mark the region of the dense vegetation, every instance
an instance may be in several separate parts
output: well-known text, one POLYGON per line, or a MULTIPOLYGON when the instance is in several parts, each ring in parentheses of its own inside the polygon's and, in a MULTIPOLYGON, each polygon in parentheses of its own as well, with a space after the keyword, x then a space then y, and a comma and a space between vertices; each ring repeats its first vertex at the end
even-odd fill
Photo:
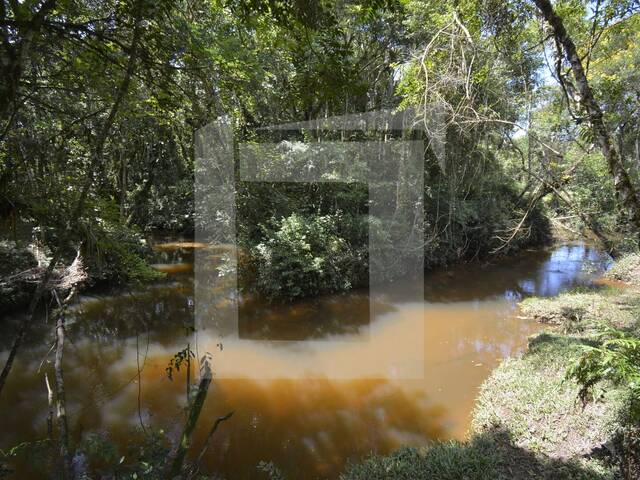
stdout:
MULTIPOLYGON (((96 0, 1 0, 0 15, 0 311, 27 310, 0 378, 0 394, 38 306, 54 300, 59 308, 56 331, 61 364, 65 309, 80 288, 123 286, 160 279, 163 275, 150 267, 149 235, 160 231, 192 236, 198 224, 194 185, 196 131, 213 121, 230 123, 238 144, 277 143, 285 164, 296 165, 304 143, 373 141, 385 144, 404 138, 424 141, 421 192, 425 268, 508 253, 549 242, 552 231, 568 236, 588 235, 616 254, 636 249, 640 232, 640 117, 639 113, 640 7, 635 0, 469 0, 449 1, 421 0, 96 0), (261 127, 376 111, 410 112, 410 122, 401 128, 359 132, 305 128, 287 136, 261 127)), ((279 301, 349 290, 369 283, 369 236, 379 220, 370 213, 368 185, 356 180, 345 183, 236 182, 237 235, 242 289, 279 301)), ((571 372, 584 384, 583 397, 600 381, 632 381, 637 394, 638 343, 635 333, 614 331, 590 351, 571 372)), ((426 471, 436 468, 443 450, 464 456, 483 455, 486 439, 467 445, 440 445, 424 458, 410 451, 354 471, 353 478, 365 478, 388 462, 424 462, 426 471)), ((385 230, 388 255, 400 259, 384 280, 395 280, 411 273, 398 240, 411 235, 400 227, 414 209, 398 189, 393 205, 399 227, 385 230)), ((375 188, 390 188, 381 174, 375 188)), ((494 466, 490 457, 481 467, 490 473, 494 466)), ((64 386, 59 384, 55 394, 64 398, 64 386)), ((70 458, 63 441, 62 457, 70 458)))
MULTIPOLYGON (((27 247, 67 265, 80 247, 93 284, 101 279, 111 283, 154 278, 144 267, 143 233, 160 229, 186 233, 194 231, 193 171, 194 132, 215 119, 229 118, 240 141, 284 141, 257 131, 260 126, 367 111, 413 108, 426 136, 424 184, 425 263, 428 267, 512 250, 545 241, 549 231, 543 212, 571 221, 562 228, 574 231, 586 226, 613 248, 625 237, 636 243, 630 228, 634 212, 614 200, 614 182, 585 116, 570 72, 534 14, 536 6, 526 3, 464 2, 459 5, 424 1, 300 2, 143 2, 35 3, 3 8, 3 118, 0 189, 5 251, 27 247), (544 69, 547 61, 563 88, 554 85, 544 69)), ((274 195, 275 186, 238 189, 239 223, 238 241, 249 254, 250 267, 258 273, 254 288, 271 296, 297 296, 361 286, 366 273, 351 264, 366 264, 362 220, 366 191, 345 195, 345 204, 323 205, 321 187, 312 187, 319 202, 307 202, 309 187, 274 195), (332 214, 343 265, 328 265, 320 251, 294 260, 288 268, 317 272, 298 294, 278 287, 282 279, 264 258, 266 244, 277 258, 287 243, 272 237, 291 228, 295 212, 299 221, 312 225, 332 214), (331 283, 319 278, 333 276, 331 283)), ((585 68, 629 177, 637 177, 636 113, 629 99, 633 89, 635 66, 633 3, 615 2, 599 5, 598 15, 589 15, 590 4, 564 2, 556 8, 566 18, 574 40, 586 44, 585 68)), ((7 276, 28 268, 29 262, 7 267, 7 276)), ((344 141, 355 140, 334 132, 321 138, 344 141)), ((7 297, 2 304, 20 304, 19 298, 7 297)), ((299 141, 319 135, 308 130, 299 141)))
MULTIPOLYGON (((2 208, 7 249, 28 245, 63 263, 69 263, 80 246, 92 281, 125 281, 150 278, 138 258, 145 255, 141 234, 154 230, 194 231, 193 174, 194 131, 221 116, 231 118, 239 139, 256 140, 255 127, 322 116, 421 105, 424 80, 414 56, 417 47, 449 21, 451 7, 415 3, 377 2, 280 4, 276 2, 112 3, 59 5, 54 2, 5 9, 3 54, 14 67, 5 70, 2 149, 2 208)), ((448 140, 445 158, 426 151, 425 191, 426 261, 428 267, 499 250, 527 207, 532 187, 515 182, 499 153, 505 137, 513 133, 513 126, 476 121, 470 124, 454 116, 439 128, 448 140)), ((250 252, 252 267, 258 270, 257 289, 274 295, 282 278, 265 260, 262 245, 274 250, 288 245, 280 237, 293 227, 295 212, 299 221, 314 226, 325 215, 332 216, 344 266, 312 264, 322 253, 296 259, 286 268, 315 270, 318 277, 333 276, 331 282, 316 278, 300 285, 302 295, 363 285, 362 258, 366 242, 360 225, 367 191, 355 192, 341 204, 327 205, 316 186, 311 200, 309 188, 273 195, 274 187, 239 189, 239 243, 250 252)), ((507 100, 533 88, 537 53, 522 57, 514 52, 501 53, 491 39, 481 38, 482 20, 488 6, 480 4, 466 12, 476 43, 460 46, 476 58, 473 72, 450 72, 457 75, 473 73, 473 82, 464 88, 442 85, 439 95, 448 102, 460 102, 468 112, 483 105, 494 117, 516 122, 521 111, 507 100)), ((545 223, 536 207, 504 250, 544 240, 545 223)), ((13 274, 28 266, 24 263, 6 273, 13 274)), ((262 135, 260 141, 282 141, 262 135)), ((281 289, 282 296, 300 294, 281 289)), ((301 235, 305 227, 289 235, 301 235)))

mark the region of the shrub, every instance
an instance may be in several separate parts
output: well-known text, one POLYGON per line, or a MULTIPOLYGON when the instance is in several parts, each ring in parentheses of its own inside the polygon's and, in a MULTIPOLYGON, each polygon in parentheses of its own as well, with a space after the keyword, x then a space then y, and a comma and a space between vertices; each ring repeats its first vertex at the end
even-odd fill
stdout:
POLYGON ((577 361, 572 364, 567 372, 567 377, 575 379, 580 385, 579 395, 584 403, 593 394, 594 388, 600 381, 607 380, 619 385, 626 385, 629 389, 631 405, 630 411, 631 421, 636 422, 640 421, 640 339, 632 334, 624 331, 611 328, 607 328, 598 336, 603 342, 597 346, 583 345, 582 354, 577 361))
POLYGON ((263 240, 252 249, 251 255, 256 271, 255 288, 270 298, 297 298, 324 293, 344 291, 365 283, 367 276, 367 266, 366 244, 358 245, 345 239, 344 230, 354 229, 364 231, 365 224, 358 219, 338 213, 331 215, 305 216, 294 213, 275 222, 269 227, 263 226, 263 240))
POLYGON ((112 202, 100 202, 92 207, 96 212, 96 219, 81 225, 81 235, 83 243, 83 252, 90 277, 94 281, 106 281, 117 284, 122 284, 128 282, 146 282, 163 278, 165 274, 152 268, 145 259, 151 252, 149 247, 140 233, 134 229, 123 224, 116 207, 112 202))
POLYGON ((0 311, 8 311, 19 307, 28 304, 33 289, 33 285, 24 281, 15 281, 12 276, 23 271, 27 270, 36 266, 37 262, 35 257, 29 249, 11 241, 2 240, 0 243, 0 311))

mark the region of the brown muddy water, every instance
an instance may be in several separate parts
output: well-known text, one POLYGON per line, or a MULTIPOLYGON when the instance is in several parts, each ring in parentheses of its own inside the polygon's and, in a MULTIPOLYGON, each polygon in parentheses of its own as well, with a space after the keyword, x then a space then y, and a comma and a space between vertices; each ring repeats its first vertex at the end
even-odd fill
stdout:
MULTIPOLYGON (((199 446, 216 418, 233 410, 236 414, 219 428, 206 458, 207 469, 231 480, 269 478, 256 467, 261 462, 271 462, 289 479, 336 478, 347 462, 360 460, 372 452, 387 453, 403 445, 421 445, 431 439, 465 438, 479 386, 502 358, 519 354, 539 326, 517 315, 517 301, 527 295, 550 296, 579 285, 590 286, 609 264, 609 257, 584 244, 561 245, 544 251, 531 251, 491 264, 467 264, 425 275, 424 303, 404 301, 402 292, 415 287, 409 280, 393 287, 378 303, 372 316, 367 292, 357 291, 278 307, 255 299, 241 302, 237 334, 221 339, 206 329, 194 332, 192 246, 187 241, 158 245, 158 268, 170 274, 167 281, 141 290, 113 296, 83 298, 70 322, 64 365, 70 426, 74 441, 81 442, 94 432, 123 446, 142 441, 141 421, 148 432, 162 430, 175 441, 184 422, 186 399, 185 367, 168 379, 166 369, 173 355, 190 344, 199 356, 212 353, 215 379, 199 422, 193 445, 199 446), (400 375, 388 366, 399 365, 416 375, 400 375)), ((0 402, 0 448, 6 450, 18 443, 46 438, 47 403, 44 376, 46 371, 52 379, 51 326, 43 317, 20 353, 0 402)), ((47 478, 49 473, 38 471, 37 462, 22 457, 15 478, 47 478)), ((17 319, 0 324, 0 361, 4 361, 17 319)), ((191 375, 195 385, 198 367, 195 360, 191 375)))

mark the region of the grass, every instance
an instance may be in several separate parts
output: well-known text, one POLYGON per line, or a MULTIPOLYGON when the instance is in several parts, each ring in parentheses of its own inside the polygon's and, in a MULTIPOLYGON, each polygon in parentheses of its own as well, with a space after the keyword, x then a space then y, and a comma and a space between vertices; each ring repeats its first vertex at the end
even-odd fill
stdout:
POLYGON ((529 298, 520 303, 520 308, 524 316, 532 318, 541 323, 549 324, 559 328, 555 329, 564 334, 577 334, 588 335, 606 326, 624 329, 635 329, 640 315, 640 294, 635 287, 622 289, 608 287, 598 291, 565 293, 553 298, 529 298))
POLYGON ((539 322, 558 327, 561 333, 576 333, 588 336, 604 327, 634 330, 638 329, 638 320, 640 316, 640 254, 631 254, 617 260, 611 269, 607 271, 601 283, 603 288, 596 290, 579 290, 562 294, 552 298, 527 298, 519 304, 523 314, 539 322))
POLYGON ((618 421, 625 406, 625 395, 622 389, 608 388, 595 400, 585 405, 578 401, 578 384, 565 378, 567 366, 579 356, 581 344, 589 342, 584 338, 563 336, 545 333, 533 339, 526 355, 518 359, 508 359, 499 366, 482 386, 474 413, 473 430, 475 434, 499 428, 510 432, 512 441, 516 446, 546 458, 565 460, 581 465, 587 471, 591 471, 594 476, 584 478, 609 478, 609 468, 594 454, 603 449, 614 435, 618 427, 618 421))
MULTIPOLYGON (((579 387, 575 381, 567 378, 567 369, 580 355, 582 346, 595 343, 597 333, 607 326, 639 333, 640 305, 640 254, 633 254, 619 260, 607 274, 600 290, 580 290, 545 299, 531 298, 521 302, 522 314, 547 325, 547 331, 530 339, 528 350, 522 357, 508 359, 495 369, 480 389, 468 442, 435 442, 420 449, 402 449, 390 456, 374 456, 360 464, 352 466, 341 476, 341 480, 431 479, 436 480, 484 480, 531 479, 600 480, 621 478, 621 469, 640 460, 640 439, 637 428, 627 423, 628 388, 603 383, 591 400, 584 404, 578 398, 579 387)), ((627 472, 625 478, 636 478, 634 473, 627 472)))
POLYGON ((634 253, 625 256, 617 260, 610 270, 606 273, 606 277, 628 283, 634 286, 640 286, 640 253, 634 253))
POLYGON ((468 443, 453 442, 436 442, 431 446, 423 449, 403 448, 388 456, 373 456, 361 464, 355 465, 346 473, 341 476, 339 480, 370 480, 374 479, 387 480, 406 480, 429 479, 451 480, 466 479, 495 479, 499 460, 487 439, 483 436, 468 443))
POLYGON ((364 462, 353 466, 341 476, 339 480, 509 480, 520 479, 561 480, 608 480, 614 478, 610 471, 594 462, 581 462, 574 459, 558 459, 538 454, 516 445, 512 437, 508 431, 496 428, 475 435, 467 442, 436 442, 421 449, 403 448, 388 456, 372 456, 364 462))

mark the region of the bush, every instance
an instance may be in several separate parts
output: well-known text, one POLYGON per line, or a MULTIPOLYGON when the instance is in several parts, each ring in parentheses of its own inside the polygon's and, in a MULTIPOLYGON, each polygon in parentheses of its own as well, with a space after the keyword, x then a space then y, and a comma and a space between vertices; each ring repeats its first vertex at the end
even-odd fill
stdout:
MULTIPOLYGON (((331 215, 305 216, 294 213, 273 223, 271 227, 263 227, 263 241, 251 249, 251 257, 255 267, 256 275, 254 288, 272 298, 297 298, 325 293, 345 291, 365 283, 368 276, 366 244, 353 244, 344 237, 347 229, 366 233, 366 223, 359 219, 338 213, 331 215)), ((351 238, 356 235, 352 231, 351 238)))
POLYGON ((630 420, 634 423, 640 422, 640 338, 627 332, 611 328, 607 328, 598 336, 603 342, 597 346, 584 345, 579 359, 571 365, 567 372, 567 377, 576 380, 580 386, 579 396, 585 403, 592 394, 596 385, 603 380, 608 380, 618 385, 625 385, 629 388, 630 400, 630 420))
POLYGON ((144 258, 147 254, 145 246, 142 239, 122 232, 117 232, 100 238, 97 244, 97 252, 98 256, 93 264, 92 279, 97 280, 107 280, 119 284, 130 282, 138 282, 143 283, 164 278, 165 274, 154 269, 148 264, 144 258))
POLYGON ((451 192, 446 179, 426 180, 434 183, 427 188, 425 199, 425 216, 424 220, 426 241, 425 254, 425 267, 435 267, 466 259, 481 258, 496 254, 509 254, 525 248, 548 244, 551 238, 551 228, 544 207, 540 202, 527 214, 524 222, 517 228, 528 209, 530 198, 526 197, 520 198, 515 184, 498 170, 488 171, 460 192, 451 192), (510 239, 515 228, 518 232, 510 239))
POLYGON ((165 274, 152 268, 145 259, 152 251, 140 233, 134 229, 122 224, 116 205, 110 202, 102 202, 93 207, 96 212, 96 220, 83 224, 81 230, 81 235, 83 243, 83 254, 91 281, 98 282, 108 282, 116 284, 123 284, 129 282, 147 282, 163 278, 165 274))

